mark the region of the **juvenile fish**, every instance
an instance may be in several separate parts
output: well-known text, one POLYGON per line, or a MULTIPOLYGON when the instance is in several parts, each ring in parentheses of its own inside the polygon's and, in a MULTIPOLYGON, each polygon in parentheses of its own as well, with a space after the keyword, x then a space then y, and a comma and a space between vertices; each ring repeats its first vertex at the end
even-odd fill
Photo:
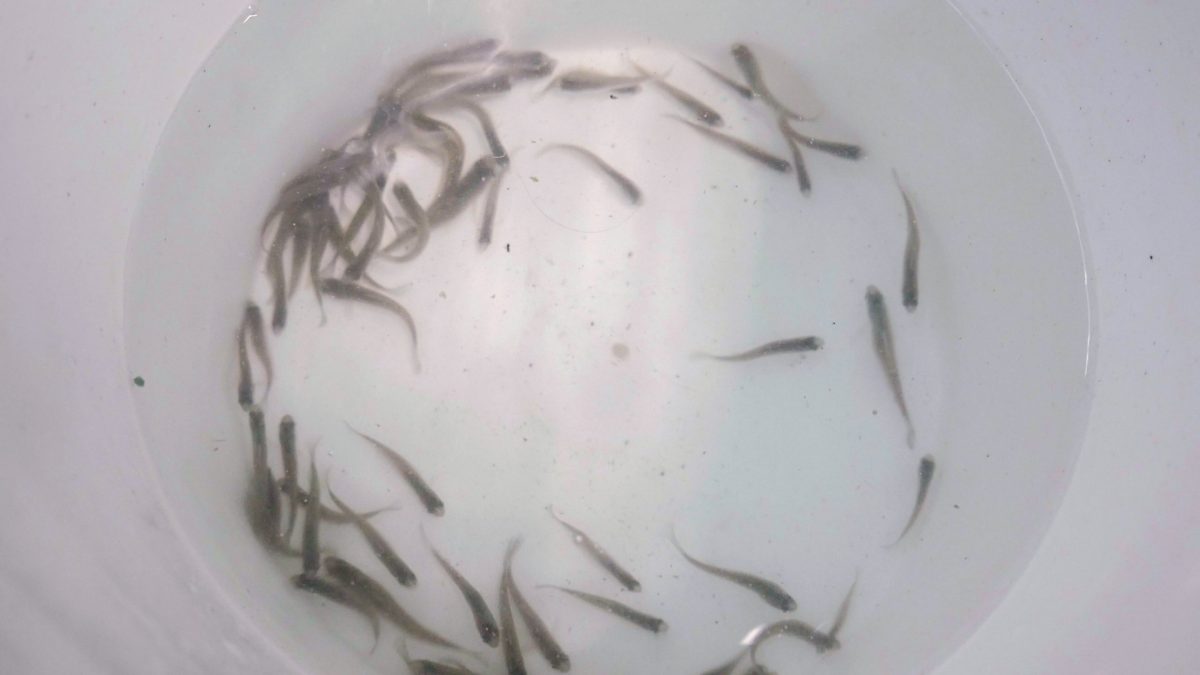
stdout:
POLYGON ((636 592, 641 590, 641 584, 635 577, 616 562, 604 549, 581 530, 565 521, 555 513, 552 507, 547 506, 547 512, 569 532, 576 544, 583 548, 588 554, 628 590, 636 592))
POLYGON ((494 124, 490 116, 483 107, 472 101, 464 98, 452 101, 452 105, 464 109, 476 118, 492 156, 500 167, 506 167, 509 163, 508 154, 496 131, 494 124))
POLYGON ((918 261, 920 245, 920 238, 918 228, 918 223, 913 204, 908 194, 900 183, 898 176, 893 169, 893 174, 904 202, 907 222, 907 237, 903 262, 902 301, 903 305, 910 313, 916 310, 918 303, 918 261))
POLYGON ((825 634, 828 639, 827 643, 820 644, 816 645, 818 653, 822 653, 828 650, 840 648, 840 643, 836 637, 845 623, 854 593, 856 589, 858 580, 856 575, 855 580, 848 591, 841 604, 830 629, 825 634))
POLYGON ((407 666, 411 675, 477 675, 474 671, 459 663, 449 660, 442 662, 423 659, 412 659, 403 640, 397 640, 397 651, 407 666))
POLYGON ((499 195, 499 191, 503 177, 503 171, 490 183, 485 200, 484 211, 481 221, 480 232, 478 242, 481 249, 485 248, 491 243, 494 223, 499 195))
POLYGON ((297 501, 298 477, 295 422, 290 415, 286 415, 280 420, 279 431, 279 437, 284 475, 281 481, 281 485, 284 493, 289 499, 290 508, 288 522, 284 537, 284 541, 291 541, 291 536, 294 529, 298 507, 297 501))
POLYGON ((430 53, 416 60, 411 64, 400 74, 392 88, 394 92, 401 93, 406 86, 421 75, 433 69, 456 64, 475 62, 484 60, 497 50, 499 44, 497 40, 489 38, 474 41, 464 44, 430 53))
POLYGON ((411 464, 402 455, 383 443, 351 427, 352 431, 367 441, 379 451, 381 455, 393 465, 417 495, 428 512, 436 516, 444 515, 444 505, 442 501, 411 464))
POLYGON ((863 154, 861 146, 853 144, 817 139, 806 135, 796 130, 789 125, 786 134, 810 148, 849 160, 859 160, 863 154))
POLYGON ((622 174, 607 162, 591 151, 578 145, 557 143, 545 146, 539 153, 540 154, 553 150, 565 151, 574 154, 583 158, 600 170, 621 189, 632 204, 637 205, 641 203, 642 193, 634 182, 622 174))
POLYGON ((781 103, 771 92, 767 86, 757 59, 747 45, 738 43, 734 45, 730 50, 745 79, 756 96, 761 99, 780 114, 793 119, 802 119, 802 117, 781 103))
POLYGON ((669 626, 664 620, 635 609, 617 601, 597 595, 558 586, 548 585, 542 587, 555 589, 561 591, 612 614, 650 632, 659 633, 665 632, 669 626))
POLYGON ((350 281, 327 277, 321 281, 320 287, 323 293, 332 297, 345 300, 354 300, 379 307, 389 311, 401 319, 409 331, 412 342, 412 358, 415 371, 420 372, 416 326, 411 314, 400 304, 380 292, 369 289, 350 281))
POLYGON ((327 556, 324 562, 327 573, 357 593, 373 608, 405 634, 433 645, 458 650, 463 649, 458 645, 425 626, 406 612, 382 584, 354 565, 336 556, 327 556))
POLYGON ((298 287, 304 268, 304 264, 308 254, 311 235, 310 213, 306 212, 294 221, 292 241, 292 255, 288 293, 289 298, 293 296, 298 287))
POLYGON ((495 160, 489 156, 480 158, 462 176, 454 186, 434 200, 426 211, 428 221, 431 226, 443 223, 458 215, 481 191, 485 185, 497 175, 499 166, 495 160))
POLYGON ((477 630, 484 643, 493 647, 498 646, 500 631, 495 618, 483 597, 457 569, 439 553, 435 547, 428 541, 422 528, 421 533, 434 557, 462 594, 472 613, 477 630))
POLYGON ((311 496, 309 502, 306 506, 302 537, 302 552, 303 576, 313 577, 319 572, 320 564, 319 534, 320 512, 320 487, 319 480, 315 467, 315 454, 310 459, 310 471, 308 491, 311 496))
POLYGON ((526 675, 526 670, 516 629, 512 606, 510 577, 509 573, 512 558, 520 544, 520 539, 516 538, 509 543, 504 560, 498 608, 500 624, 502 649, 507 675, 526 675))
POLYGON ((872 284, 866 291, 867 308, 872 327, 873 342, 875 350, 887 377, 897 403, 907 425, 907 444, 911 449, 915 440, 915 433, 905 401, 899 376, 892 334, 885 301, 882 293, 872 284))
POLYGON ((380 626, 379 618, 376 612, 362 599, 345 586, 320 577, 304 574, 293 576, 292 581, 297 588, 314 594, 351 609, 361 614, 370 623, 375 641, 378 641, 380 626))
POLYGON ((243 322, 238 331, 237 336, 238 361, 239 377, 237 391, 239 405, 246 411, 254 404, 254 386, 247 344, 246 328, 243 322))
POLYGON ((918 471, 919 482, 917 495, 913 509, 904 529, 892 545, 899 543, 909 531, 917 519, 927 495, 936 467, 934 458, 930 455, 926 455, 920 460, 918 471))
POLYGON ((720 145, 737 151, 748 157, 761 163, 773 170, 782 173, 788 173, 791 169, 791 165, 785 160, 747 142, 703 125, 674 115, 667 115, 689 126, 720 145))
POLYGON ((393 241, 386 246, 381 254, 394 262, 406 262, 414 259, 422 253, 428 242, 430 230, 425 210, 416 199, 411 190, 405 183, 396 183, 393 187, 393 193, 412 226, 403 232, 397 231, 397 235, 393 241), (399 255, 394 255, 389 252, 400 248, 415 240, 412 246, 406 253, 399 255))
MULTIPOLYGON (((353 519, 339 511, 322 504, 318 504, 319 514, 322 520, 334 524, 351 524, 353 519)), ((295 491, 298 506, 307 508, 310 501, 310 495, 298 486, 295 491)), ((396 510, 396 507, 385 507, 358 514, 368 520, 380 514, 396 510)), ((283 479, 279 480, 280 489, 283 487, 283 479)))
POLYGON ((791 134, 791 128, 784 116, 778 117, 778 125, 790 150, 797 177, 798 185, 801 193, 805 195, 810 194, 812 187, 810 177, 808 173, 799 142, 791 134))
POLYGON ((724 355, 719 355, 704 353, 697 353, 698 356, 715 360, 736 362, 756 359, 764 356, 820 350, 823 346, 823 340, 819 337, 811 336, 773 341, 740 353, 724 355))
POLYGON ((540 78, 548 75, 555 69, 556 61, 543 52, 539 51, 503 51, 495 54, 493 59, 496 63, 506 66, 512 75, 519 78, 540 78))
MULTIPOLYGON (((571 666, 569 657, 561 648, 550 632, 545 623, 526 599, 517 586, 512 574, 511 564, 512 554, 506 558, 505 581, 508 589, 508 593, 517 609, 537 648, 552 668, 561 672, 568 672, 571 666)), ((512 551, 515 555, 515 547, 512 551)))
POLYGON ((268 252, 266 261, 267 273, 272 289, 273 308, 272 329, 277 334, 281 332, 286 325, 288 297, 282 257, 283 248, 285 247, 292 229, 291 224, 282 224, 277 231, 275 240, 268 252))
POLYGON ((392 548, 378 531, 363 517, 350 509, 344 502, 339 499, 329 485, 329 494, 332 501, 359 531, 367 542, 372 551, 384 566, 401 585, 411 587, 416 585, 417 579, 414 572, 392 548))
POLYGON ((254 302, 247 302, 243 317, 242 328, 250 338, 250 343, 258 359, 261 363, 267 375, 267 383, 266 390, 269 391, 273 382, 273 366, 269 350, 266 343, 263 315, 259 307, 254 302))
POLYGON ((740 96, 748 100, 752 100, 755 96, 754 91, 748 87, 732 78, 727 76, 714 68, 694 58, 689 57, 691 61, 710 75, 735 91, 740 96))
POLYGON ((370 198, 374 203, 372 210, 373 214, 372 225, 366 241, 358 253, 350 260, 343 273, 343 278, 350 281, 358 281, 363 275, 372 258, 378 249, 383 237, 385 212, 378 188, 372 183, 368 189, 370 198))
POLYGON ((630 89, 639 85, 648 78, 643 75, 632 76, 624 75, 615 75, 584 68, 577 68, 560 75, 548 85, 547 89, 557 87, 564 91, 577 91, 630 89))
POLYGON ((647 77, 652 84, 684 107, 698 119, 708 125, 718 127, 723 126, 724 122, 720 114, 715 110, 692 95, 670 84, 662 76, 655 76, 635 63, 634 68, 643 76, 647 77))
POLYGON ((722 568, 702 562, 692 557, 680 546, 672 530, 671 538, 673 543, 683 557, 689 562, 703 571, 741 586, 752 591, 773 607, 785 612, 790 612, 796 609, 796 602, 782 587, 775 583, 750 574, 722 568))
POLYGON ((453 192, 460 181, 465 159, 465 145, 461 136, 452 125, 419 112, 410 116, 411 121, 419 129, 437 136, 441 141, 441 147, 445 160, 445 165, 433 205, 445 199, 453 192))
POLYGON ((757 650, 765 641, 780 636, 787 636, 807 642, 812 645, 820 652, 838 648, 837 640, 800 620, 789 619, 758 627, 743 640, 742 644, 750 649, 751 658, 756 660, 757 650))
POLYGON ((261 478, 266 472, 268 467, 267 460, 267 437, 265 423, 265 417, 260 407, 252 405, 248 411, 248 415, 252 444, 252 467, 256 478, 261 478))

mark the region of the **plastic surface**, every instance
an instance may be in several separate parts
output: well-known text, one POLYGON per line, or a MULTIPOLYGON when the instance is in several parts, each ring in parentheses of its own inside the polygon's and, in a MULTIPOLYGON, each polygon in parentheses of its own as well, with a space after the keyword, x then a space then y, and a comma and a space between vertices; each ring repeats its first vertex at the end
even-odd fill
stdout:
MULTIPOLYGON (((66 12, 11 3, 0 10, 0 24, 16 37, 4 42, 2 81, 15 84, 1 106, 8 236, 1 288, 5 317, 2 409, 8 441, 0 458, 6 483, 0 501, 8 518, 1 533, 6 559, 0 579, 3 654, 16 672, 286 671, 286 664, 225 606, 165 524, 153 490, 148 490, 143 456, 131 448, 135 435, 128 373, 121 362, 119 303, 124 236, 155 137, 185 82, 239 6, 196 8, 193 14, 151 5, 66 12)), ((1188 290, 1194 286, 1197 237, 1191 224, 1197 178, 1196 139, 1185 111, 1197 109, 1188 30, 1197 17, 1188 3, 1088 8, 1086 16, 1031 4, 984 12, 965 3, 1012 66, 1062 150, 1094 257, 1102 344, 1092 431, 1061 515, 1021 584, 944 672, 1184 672, 1196 669, 1196 588, 1191 578, 1200 554, 1186 536, 1198 511, 1190 478, 1194 476, 1195 342, 1198 326, 1188 290)))

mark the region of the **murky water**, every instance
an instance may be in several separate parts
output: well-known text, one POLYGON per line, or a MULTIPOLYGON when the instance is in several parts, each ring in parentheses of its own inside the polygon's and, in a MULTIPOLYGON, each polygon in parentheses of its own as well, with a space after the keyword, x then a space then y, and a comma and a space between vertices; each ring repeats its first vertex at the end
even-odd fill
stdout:
MULTIPOLYGON (((777 580, 798 600, 794 618, 827 627, 855 576, 860 582, 838 651, 819 655, 803 643, 774 642, 760 653, 777 672, 917 672, 931 668, 975 628, 1020 573, 1057 508, 1080 442, 1087 401, 1088 316, 1083 263, 1070 205, 1036 122, 1004 74, 953 11, 941 3, 816 3, 800 8, 781 3, 732 3, 697 16, 629 3, 474 12, 469 4, 273 8, 237 25, 193 81, 160 145, 130 249, 127 320, 130 365, 148 381, 140 403, 144 433, 180 526, 236 603, 301 666, 316 671, 398 667, 390 631, 375 652, 366 622, 290 587, 298 562, 267 555, 250 535, 240 506, 249 466, 248 432, 235 398, 234 330, 245 300, 271 305, 257 229, 279 186, 326 146, 336 146, 364 122, 384 81, 418 53, 469 35, 497 35, 514 48, 541 48, 569 66, 628 71, 631 58, 720 110, 725 131, 789 158, 772 116, 696 68, 689 56, 737 74, 727 47, 739 39, 754 45, 776 94, 824 109, 804 132, 863 145, 868 155, 857 162, 806 151, 812 194, 800 195, 794 174, 779 174, 713 143, 669 115, 687 113, 651 86, 633 95, 545 92, 533 81, 485 102, 513 159, 500 193, 492 244, 477 244, 481 202, 432 235, 426 251, 410 264, 372 266, 371 272, 417 320, 421 371, 413 369, 411 340, 394 315, 326 297, 324 321, 307 284, 293 297, 286 330, 270 339, 277 377, 263 404, 271 431, 284 413, 297 419, 302 464, 311 454, 339 495, 358 508, 399 507, 373 521, 418 572, 416 588, 389 587, 406 608, 449 637, 483 653, 485 672, 501 672, 500 654, 478 642, 465 603, 431 557, 419 529, 496 605, 503 546, 521 535, 515 576, 582 673, 699 672, 729 657, 750 627, 785 616, 750 593, 690 567, 670 544, 670 529, 697 558, 777 580), (913 450, 872 346, 863 292, 873 283, 889 303, 902 381, 917 433, 913 450), (893 169, 911 192, 922 224, 921 305, 910 315, 898 302, 906 220, 893 169), (348 425, 376 436, 406 455, 446 502, 445 516, 429 516, 404 482, 348 425), (666 634, 648 634, 538 584, 559 584, 619 599, 668 621, 666 634), (582 552, 545 511, 549 505, 593 536, 642 582, 642 591, 630 594, 582 552), (727 353, 802 334, 822 337, 823 350, 735 364, 698 359, 695 352, 727 353), (645 197, 637 206, 578 156, 542 150, 554 142, 585 145, 637 183, 645 197), (939 469, 921 519, 901 544, 888 549, 912 510, 920 456, 935 456, 939 469)), ((391 583, 353 529, 326 526, 321 544, 391 583)), ((436 189, 437 165, 413 154, 394 168, 425 202, 436 189)), ((444 116, 463 131, 469 163, 487 147, 468 116, 444 116)), ((531 673, 549 670, 522 633, 531 673)), ((359 197, 351 190, 341 213, 348 219, 359 197)))

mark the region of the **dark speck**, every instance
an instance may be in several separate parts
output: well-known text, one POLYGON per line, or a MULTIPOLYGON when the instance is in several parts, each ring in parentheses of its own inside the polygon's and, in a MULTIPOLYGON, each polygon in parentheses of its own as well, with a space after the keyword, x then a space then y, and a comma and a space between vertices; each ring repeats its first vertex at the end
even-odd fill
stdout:
POLYGON ((139 376, 135 376, 133 379, 134 384, 139 387, 144 387, 145 381, 143 377, 139 376))

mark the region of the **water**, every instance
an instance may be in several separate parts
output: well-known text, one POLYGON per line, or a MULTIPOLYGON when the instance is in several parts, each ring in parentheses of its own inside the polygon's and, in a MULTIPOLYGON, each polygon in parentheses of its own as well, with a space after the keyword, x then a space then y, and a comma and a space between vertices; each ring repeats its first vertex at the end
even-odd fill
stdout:
MULTIPOLYGON (((806 151, 814 192, 800 196, 795 181, 711 143, 664 113, 687 114, 652 88, 632 96, 548 93, 527 84, 487 105, 512 156, 490 248, 477 246, 479 203, 433 236, 425 253, 409 265, 371 269, 417 319, 421 373, 413 372, 407 333, 393 315, 328 298, 325 325, 306 285, 295 295, 286 332, 271 341, 277 377, 265 405, 271 430, 285 412, 298 421, 302 464, 311 450, 341 496, 358 508, 400 507, 374 521, 418 572, 417 589, 391 588, 411 612, 462 644, 478 645, 465 604, 420 541, 419 526, 495 606, 502 550, 511 536, 525 537, 515 574, 581 672, 697 672, 725 660, 748 629, 782 616, 753 595, 689 567, 668 543, 672 525, 693 556, 780 581, 799 601, 794 617, 826 626, 856 575, 860 580, 840 651, 819 656, 801 643, 774 642, 761 654, 779 672, 919 672, 933 667, 973 631, 1023 569, 1057 508, 1080 442, 1087 402, 1088 316, 1083 264, 1070 205, 1035 121, 1002 71, 952 10, 942 4, 732 3, 695 20, 668 6, 530 6, 480 15, 469 5, 272 8, 235 27, 191 84, 160 144, 130 248, 127 324, 130 363, 148 381, 139 402, 145 437, 179 526, 236 604, 297 663, 316 672, 397 668, 391 633, 373 654, 365 622, 290 588, 295 561, 271 559, 250 536, 239 504, 249 464, 246 425, 234 397, 233 331, 245 298, 270 306, 256 231, 277 187, 325 145, 337 145, 362 122, 384 80, 418 52, 470 35, 496 34, 515 48, 543 48, 567 65, 623 70, 630 56, 720 110, 729 132, 788 157, 770 118, 679 56, 687 53, 735 74, 726 46, 739 38, 754 44, 776 93, 825 109, 807 133, 862 144, 869 154, 857 163, 806 151), (913 451, 873 350, 863 295, 872 283, 888 297, 905 391, 918 434, 913 451), (913 195, 922 224, 921 307, 911 315, 898 304, 905 214, 892 169, 913 195), (414 463, 446 502, 446 516, 435 519, 347 423, 392 444, 414 463), (668 620, 669 632, 652 636, 536 584, 555 583, 614 597, 668 620), (593 536, 642 581, 642 593, 625 593, 544 511, 548 504, 593 536), (697 360, 693 351, 737 352, 770 340, 812 334, 824 338, 823 351, 736 364, 697 360), (577 156, 539 151, 552 142, 581 143, 636 181, 646 196, 637 207, 577 156), (913 508, 918 458, 934 454, 939 470, 921 519, 901 545, 887 549, 913 508)), ((322 544, 385 578, 353 530, 326 527, 322 544)), ((434 190, 433 165, 413 156, 398 167, 424 199, 434 190)), ((470 117, 446 116, 465 132, 469 162, 485 148, 470 117)), ((548 670, 531 649, 531 672, 548 670)))

